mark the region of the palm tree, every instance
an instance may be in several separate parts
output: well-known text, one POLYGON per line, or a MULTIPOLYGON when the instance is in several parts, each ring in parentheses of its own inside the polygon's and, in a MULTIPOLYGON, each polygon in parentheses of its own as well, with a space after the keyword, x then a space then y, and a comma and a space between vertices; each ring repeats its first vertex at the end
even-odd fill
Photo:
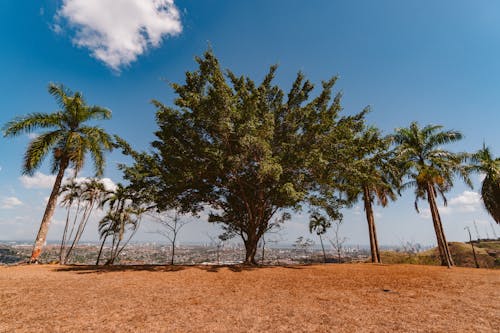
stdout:
POLYGON ((355 202, 361 198, 363 200, 365 213, 368 225, 370 242, 371 256, 372 263, 381 263, 373 209, 373 204, 376 197, 378 204, 385 208, 390 200, 394 201, 396 198, 396 190, 400 185, 400 171, 393 151, 389 150, 392 140, 390 137, 381 137, 380 131, 373 127, 368 127, 359 138, 359 144, 352 148, 356 150, 355 154, 357 157, 352 162, 344 177, 343 185, 348 198, 348 202, 355 202))
POLYGON ((468 186, 472 187, 467 166, 463 163, 467 160, 467 153, 454 153, 440 148, 441 145, 458 141, 462 138, 462 133, 451 130, 442 132, 442 126, 436 125, 428 125, 422 128, 416 122, 412 122, 408 128, 397 129, 393 139, 398 144, 397 151, 402 160, 406 161, 404 167, 405 172, 409 180, 402 188, 415 187, 415 208, 418 213, 418 199, 427 199, 432 217, 442 265, 450 267, 454 265, 443 228, 436 200, 438 192, 443 199, 445 206, 447 203, 445 193, 453 187, 455 176, 460 176, 468 186))
POLYGON ((29 133, 38 129, 48 130, 31 141, 24 157, 23 174, 32 175, 40 166, 47 155, 52 155, 52 173, 57 174, 40 226, 35 242, 32 254, 29 263, 37 262, 46 240, 50 222, 54 212, 61 184, 65 171, 69 167, 73 168, 77 174, 84 164, 86 154, 90 154, 94 164, 96 176, 102 175, 104 167, 104 151, 112 150, 112 137, 99 127, 86 125, 86 122, 94 120, 110 119, 111 111, 101 107, 87 105, 81 93, 74 93, 61 85, 50 84, 48 90, 50 94, 54 96, 61 110, 51 113, 33 113, 15 118, 3 127, 3 133, 5 137, 14 137, 24 133, 29 133))
POLYGON ((82 186, 74 178, 65 184, 61 187, 60 194, 62 197, 60 204, 61 206, 66 207, 67 212, 66 217, 65 226, 61 242, 59 256, 59 261, 61 264, 65 262, 66 258, 66 248, 67 244, 73 233, 80 210, 81 205, 82 191, 82 186), (71 229, 69 228, 70 224, 71 211, 73 207, 73 203, 76 201, 77 202, 76 206, 76 210, 73 217, 71 225, 71 229))
POLYGON ((490 149, 483 144, 484 147, 471 156, 472 165, 471 166, 473 171, 479 172, 485 175, 482 185, 481 190, 482 199, 486 209, 496 222, 500 224, 500 158, 495 159, 490 151, 490 149))
POLYGON ((328 219, 317 212, 313 212, 311 215, 309 225, 309 230, 311 234, 313 231, 319 236, 323 254, 324 263, 326 263, 327 259, 323 241, 322 236, 322 235, 326 233, 329 227, 330 228, 331 227, 331 223, 328 219))
POLYGON ((99 265, 99 263, 105 242, 108 237, 112 237, 112 242, 110 256, 106 263, 106 264, 113 264, 123 250, 135 234, 138 229, 142 215, 146 210, 135 206, 122 206, 122 210, 118 211, 110 209, 103 219, 99 223, 98 229, 100 234, 100 238, 103 239, 97 258, 96 265, 99 265), (125 242, 123 242, 128 228, 131 232, 125 242))
POLYGON ((113 263, 128 243, 135 233, 140 223, 141 215, 146 211, 134 202, 134 192, 128 187, 126 187, 119 183, 115 190, 107 192, 108 195, 101 200, 101 206, 108 205, 108 211, 104 218, 99 223, 99 231, 102 241, 96 264, 98 266, 103 248, 107 238, 112 236, 112 241, 110 257, 106 264, 113 264, 113 263), (127 230, 127 225, 132 232, 126 241, 121 245, 127 230))
POLYGON ((64 257, 65 260, 61 261, 62 264, 66 264, 66 261, 69 260, 75 245, 77 245, 83 233, 92 213, 95 208, 99 206, 106 192, 104 184, 95 178, 85 180, 82 184, 79 201, 84 203, 84 207, 83 212, 71 245, 67 251, 64 257))

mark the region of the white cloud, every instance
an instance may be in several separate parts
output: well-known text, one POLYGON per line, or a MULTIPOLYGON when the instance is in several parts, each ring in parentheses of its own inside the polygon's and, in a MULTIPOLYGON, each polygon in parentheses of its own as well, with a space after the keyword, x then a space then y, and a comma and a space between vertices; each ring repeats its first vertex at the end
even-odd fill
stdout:
POLYGON ((464 191, 462 194, 454 198, 449 201, 449 205, 455 209, 461 212, 471 212, 475 211, 479 209, 481 204, 481 197, 479 193, 471 191, 464 191))
POLYGON ((55 180, 56 176, 54 175, 46 175, 40 172, 36 172, 33 176, 28 176, 24 175, 20 177, 19 178, 23 186, 28 189, 34 188, 49 189, 53 187, 55 180))
POLYGON ((115 191, 117 187, 117 185, 109 178, 102 178, 101 181, 104 185, 105 189, 111 191, 115 191))
POLYGON ((114 70, 119 71, 121 67, 125 66, 136 60, 138 56, 142 54, 152 47, 159 47, 164 37, 168 35, 172 36, 181 33, 182 29, 179 12, 173 0, 63 0, 62 5, 57 12, 55 18, 54 31, 61 31, 63 19, 74 32, 73 43, 78 46, 88 48, 93 57, 103 62, 114 70))
POLYGON ((10 209, 23 204, 18 198, 14 197, 7 197, 2 200, 2 203, 1 208, 6 209, 10 209))
MULTIPOLYGON (((98 180, 104 185, 105 189, 109 191, 112 191, 116 190, 117 186, 115 182, 109 178, 102 178, 98 180)), ((81 184, 93 178, 85 177, 78 177, 74 179, 77 184, 81 184)), ((66 179, 65 183, 66 183, 71 179, 66 179)))
MULTIPOLYGON (((481 197, 479 193, 472 191, 465 191, 459 195, 449 200, 447 206, 440 205, 438 208, 440 215, 449 215, 455 213, 467 213, 474 212, 480 209, 481 205, 481 197)), ((423 218, 430 218, 431 216, 430 210, 426 207, 421 210, 420 216, 423 218)))
POLYGON ((28 133, 27 135, 29 139, 35 139, 39 137, 39 134, 37 133, 28 133))

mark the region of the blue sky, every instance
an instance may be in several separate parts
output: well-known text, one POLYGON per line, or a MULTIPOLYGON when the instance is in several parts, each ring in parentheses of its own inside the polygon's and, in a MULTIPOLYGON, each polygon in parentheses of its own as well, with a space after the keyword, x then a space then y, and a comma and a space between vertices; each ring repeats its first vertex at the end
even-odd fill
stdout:
MULTIPOLYGON (((110 132, 119 134, 138 149, 146 149, 153 138, 155 109, 149 103, 154 97, 169 105, 174 97, 166 82, 183 82, 184 72, 195 68, 194 57, 203 53, 209 43, 225 67, 260 80, 271 64, 279 64, 277 83, 287 90, 298 70, 303 71, 310 80, 317 84, 333 75, 341 76, 335 88, 344 92, 344 113, 354 113, 369 105, 373 108, 367 120, 388 133, 415 120, 422 124, 435 123, 464 132, 465 139, 451 148, 455 150, 474 151, 486 142, 497 157, 500 153, 500 3, 493 1, 313 1, 177 1, 162 0, 165 9, 159 13, 147 0, 101 1, 94 0, 34 1, 0 1, 0 70, 0 125, 16 116, 36 111, 53 112, 57 107, 46 89, 49 82, 63 83, 74 90, 82 91, 89 103, 109 107, 113 112, 113 120, 101 124, 110 132)), ((23 154, 30 137, 25 136, 14 139, 0 138, 0 240, 33 239, 39 225, 51 181, 46 164, 34 178, 22 178, 20 171, 23 154)), ((397 202, 384 209, 377 209, 376 219, 380 244, 396 244, 412 241, 428 244, 436 242, 429 213, 417 214, 413 207, 413 192, 406 192, 397 202)), ((485 213, 478 196, 479 177, 474 176, 475 190, 468 189, 459 183, 449 195, 450 205, 442 210, 443 224, 450 240, 464 240, 464 227, 476 219, 482 237, 492 233, 489 216, 485 213)), ((342 231, 352 244, 368 244, 366 225, 361 205, 346 211, 342 231)), ((217 229, 202 220, 189 224, 180 241, 207 241, 206 233, 217 234, 217 229)), ((291 243, 300 235, 308 236, 306 216, 297 215, 285 226, 281 239, 291 243)), ((105 176, 117 183, 121 179, 115 163, 124 160, 117 152, 108 156, 108 165, 105 176)), ((49 233, 49 239, 58 239, 62 228, 63 212, 60 208, 49 233)), ((137 240, 155 239, 149 232, 156 227, 146 222, 137 240)), ((94 221, 83 238, 89 240, 98 240, 94 221)))

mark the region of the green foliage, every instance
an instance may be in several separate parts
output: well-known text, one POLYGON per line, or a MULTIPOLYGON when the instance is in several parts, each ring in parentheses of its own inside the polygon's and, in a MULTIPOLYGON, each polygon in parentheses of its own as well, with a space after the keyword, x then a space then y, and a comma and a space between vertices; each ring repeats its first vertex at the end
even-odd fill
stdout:
POLYGON ((395 151, 390 149, 392 142, 392 137, 383 137, 378 129, 372 127, 368 127, 361 132, 352 148, 353 154, 353 158, 352 163, 348 164, 343 173, 342 184, 340 188, 347 196, 347 201, 351 203, 355 202, 361 197, 372 204, 376 198, 379 204, 384 207, 388 204, 389 200, 396 200, 396 193, 399 189, 402 176, 401 167, 401 161, 396 155, 395 151))
POLYGON ((418 212, 418 200, 426 198, 427 194, 426 190, 429 183, 435 196, 439 193, 442 197, 446 206, 447 202, 444 194, 453 187, 455 176, 460 176, 468 186, 473 186, 469 177, 470 170, 465 163, 468 157, 467 153, 455 153, 442 149, 441 145, 458 141, 462 138, 462 134, 456 131, 441 131, 442 126, 436 125, 430 125, 420 128, 417 122, 412 122, 408 128, 398 128, 393 138, 398 145, 397 150, 400 159, 405 162, 403 167, 409 180, 407 183, 403 184, 403 188, 415 188, 415 208, 418 212))
MULTIPOLYGON (((216 57, 209 50, 202 58, 197 58, 198 70, 186 73, 186 83, 172 85, 176 94, 175 107, 169 107, 156 100, 152 102, 157 108, 157 122, 159 126, 151 153, 137 153, 125 147, 124 152, 134 157, 136 163, 132 167, 122 166, 126 177, 135 188, 148 188, 147 194, 160 210, 177 207, 183 211, 196 213, 209 206, 211 210, 209 221, 222 224, 226 237, 240 235, 247 247, 247 261, 252 261, 258 241, 269 228, 272 217, 286 209, 300 209, 303 203, 316 197, 326 202, 336 199, 331 192, 339 165, 346 165, 351 157, 350 149, 353 138, 363 125, 365 111, 353 116, 339 117, 341 94, 331 95, 336 78, 325 82, 317 97, 309 99, 314 86, 299 72, 288 94, 272 83, 277 67, 272 66, 260 85, 245 76, 238 77, 230 71, 223 72, 216 57)), ((287 216, 282 216, 281 221, 287 220, 287 216)))
POLYGON ((41 133, 34 139, 30 143, 24 157, 23 173, 31 175, 41 164, 47 155, 52 151, 52 173, 57 172, 62 161, 67 161, 77 173, 83 166, 84 158, 87 153, 91 154, 97 177, 103 173, 104 165, 103 151, 112 150, 112 138, 102 129, 95 126, 85 126, 86 122, 94 120, 111 119, 111 112, 107 109, 97 106, 88 106, 80 92, 73 93, 62 85, 49 84, 49 94, 54 96, 61 110, 51 113, 41 113, 37 112, 17 117, 3 126, 3 133, 5 137, 14 137, 24 133, 30 133, 38 129, 50 131, 41 133))
MULTIPOLYGON (((142 216, 146 212, 147 208, 139 206, 141 201, 133 200, 138 197, 131 187, 126 187, 119 183, 114 191, 108 191, 106 196, 101 200, 101 207, 107 207, 107 211, 105 215, 99 222, 98 229, 103 246, 106 240, 109 236, 112 241, 110 255, 107 264, 113 264, 123 250, 138 230, 142 216), (125 236, 128 230, 130 234, 125 241, 125 236)), ((98 264, 102 250, 102 246, 96 263, 98 264)))
POLYGON ((471 169, 476 172, 482 173, 485 177, 482 184, 481 191, 482 198, 486 209, 496 222, 500 224, 500 158, 494 158, 489 148, 483 145, 483 148, 471 156, 471 169))
POLYGON ((310 233, 315 232, 318 236, 321 235, 325 234, 327 231, 331 226, 331 221, 330 221, 324 216, 323 216, 317 212, 313 212, 311 215, 309 223, 309 229, 310 233))

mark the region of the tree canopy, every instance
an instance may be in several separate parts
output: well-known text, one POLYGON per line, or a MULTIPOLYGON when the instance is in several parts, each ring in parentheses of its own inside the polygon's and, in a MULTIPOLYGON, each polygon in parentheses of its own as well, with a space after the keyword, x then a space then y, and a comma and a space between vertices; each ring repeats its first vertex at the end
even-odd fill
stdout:
POLYGON ((225 237, 240 236, 246 247, 246 263, 255 263, 255 252, 259 240, 274 223, 280 223, 289 217, 287 209, 300 209, 304 202, 323 206, 334 197, 335 173, 349 161, 353 138, 363 126, 365 110, 352 116, 341 116, 341 93, 332 94, 336 77, 322 83, 322 89, 315 98, 311 97, 314 86, 299 72, 288 94, 272 82, 278 67, 272 66, 259 85, 246 76, 238 76, 228 70, 223 72, 218 60, 210 50, 201 58, 195 58, 200 68, 186 74, 185 84, 171 84, 178 97, 171 108, 154 99, 153 103, 157 108, 156 118, 159 127, 151 152, 137 153, 126 147, 124 151, 135 158, 133 166, 122 166, 126 177, 136 188, 147 189, 148 195, 160 210, 176 207, 186 212, 198 212, 204 209, 210 209, 209 221, 222 224, 225 237))

